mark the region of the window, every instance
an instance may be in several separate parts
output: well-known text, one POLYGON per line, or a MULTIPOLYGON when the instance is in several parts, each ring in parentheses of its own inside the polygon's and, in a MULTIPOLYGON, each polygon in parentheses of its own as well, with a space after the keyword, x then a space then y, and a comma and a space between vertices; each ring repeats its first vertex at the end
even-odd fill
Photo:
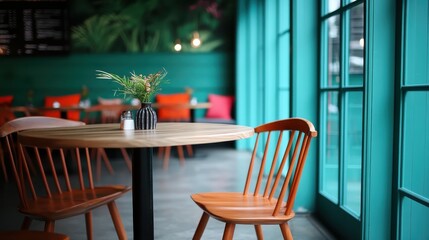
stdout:
POLYGON ((320 86, 319 90, 320 96, 320 168, 319 193, 354 216, 359 219, 361 210, 362 162, 363 130, 364 68, 364 50, 365 46, 364 31, 364 1, 338 0, 325 0, 322 5, 321 28, 321 57, 320 86))

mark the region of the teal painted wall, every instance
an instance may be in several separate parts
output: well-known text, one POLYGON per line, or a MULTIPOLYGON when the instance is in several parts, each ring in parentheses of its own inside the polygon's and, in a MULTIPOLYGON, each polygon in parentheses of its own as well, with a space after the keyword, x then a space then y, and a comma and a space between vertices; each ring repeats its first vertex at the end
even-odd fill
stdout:
MULTIPOLYGON (((291 68, 292 74, 292 94, 291 92, 292 111, 291 116, 305 118, 312 122, 318 131, 317 103, 318 65, 317 59, 318 41, 318 34, 317 5, 311 0, 293 0, 292 5, 292 56, 291 60, 292 64, 291 68)), ((320 136, 314 139, 308 154, 306 164, 302 174, 299 190, 296 199, 296 203, 301 202, 304 209, 311 212, 316 210, 317 174, 318 167, 317 160, 317 147, 320 136)))
POLYGON ((366 34, 366 54, 365 65, 367 65, 366 74, 366 86, 364 103, 366 110, 364 114, 364 144, 362 208, 362 239, 393 239, 391 233, 391 210, 393 158, 394 119, 395 103, 394 88, 395 80, 395 57, 399 56, 395 53, 396 36, 396 2, 387 0, 380 1, 366 1, 366 12, 367 25, 366 34))
MULTIPOLYGON (((80 93, 83 85, 89 87, 89 96, 93 105, 98 97, 115 98, 113 91, 119 86, 109 80, 103 80, 97 79, 95 69, 103 70, 123 75, 133 71, 144 74, 155 72, 164 67, 168 72, 167 78, 170 82, 162 86, 161 93, 183 92, 187 86, 194 90, 194 96, 200 101, 207 101, 208 93, 227 94, 234 94, 235 89, 234 68, 234 60, 232 54, 224 53, 148 53, 143 54, 73 54, 68 56, 52 57, 6 57, 0 58, 0 95, 7 95, 11 94, 15 96, 13 105, 23 105, 27 104, 26 95, 29 90, 34 90, 34 106, 42 106, 44 96, 50 95, 55 96, 65 94, 80 93)), ((204 115, 204 110, 199 110, 195 113, 200 117, 204 115)))

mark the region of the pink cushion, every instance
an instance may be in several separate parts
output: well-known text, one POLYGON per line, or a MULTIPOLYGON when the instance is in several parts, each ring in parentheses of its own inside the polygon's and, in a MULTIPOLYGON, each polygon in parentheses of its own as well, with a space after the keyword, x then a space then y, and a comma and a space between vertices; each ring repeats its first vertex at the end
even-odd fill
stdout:
POLYGON ((231 114, 233 105, 235 99, 234 96, 226 96, 213 94, 209 94, 208 99, 210 104, 210 108, 208 110, 206 114, 206 118, 211 118, 224 119, 231 120, 232 118, 231 114))

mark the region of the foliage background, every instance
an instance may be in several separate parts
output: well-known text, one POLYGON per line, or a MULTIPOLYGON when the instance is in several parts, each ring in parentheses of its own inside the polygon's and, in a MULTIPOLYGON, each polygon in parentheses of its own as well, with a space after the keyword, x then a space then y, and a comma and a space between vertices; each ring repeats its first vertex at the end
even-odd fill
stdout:
POLYGON ((172 52, 175 41, 180 38, 183 52, 233 51, 235 40, 235 1, 225 0, 106 0, 73 0, 70 4, 72 46, 73 52, 105 53, 110 52, 128 52, 132 53, 145 52, 172 52), (198 48, 191 48, 190 43, 193 31, 198 31, 203 44, 198 48))

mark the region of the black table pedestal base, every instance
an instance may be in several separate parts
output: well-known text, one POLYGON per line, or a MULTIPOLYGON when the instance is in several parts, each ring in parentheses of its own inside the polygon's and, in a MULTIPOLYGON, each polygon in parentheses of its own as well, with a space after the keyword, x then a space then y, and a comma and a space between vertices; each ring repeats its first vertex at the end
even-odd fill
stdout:
POLYGON ((133 222, 133 231, 135 240, 154 239, 154 216, 153 211, 153 185, 152 164, 153 148, 137 148, 133 150, 132 163, 132 178, 133 222))

